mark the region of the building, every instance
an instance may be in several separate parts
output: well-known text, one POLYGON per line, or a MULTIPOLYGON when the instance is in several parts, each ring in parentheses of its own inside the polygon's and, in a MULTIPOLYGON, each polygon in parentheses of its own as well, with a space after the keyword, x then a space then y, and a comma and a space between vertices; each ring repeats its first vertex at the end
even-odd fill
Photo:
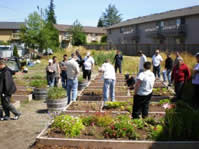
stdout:
MULTIPOLYGON (((0 41, 6 42, 9 41, 20 41, 19 32, 22 24, 24 24, 24 22, 0 22, 0 41)), ((106 34, 106 31, 102 28, 93 27, 83 26, 83 30, 86 35, 86 39, 87 43, 98 42, 100 42, 102 37, 102 36, 106 34)), ((70 25, 66 25, 56 24, 55 26, 59 32, 59 40, 61 44, 61 47, 65 48, 71 45, 71 37, 68 32, 67 30, 72 26, 70 25)))
POLYGON ((136 18, 127 20, 107 28, 108 39, 108 43, 115 46, 119 45, 129 53, 134 56, 135 51, 142 50, 146 51, 150 53, 151 49, 159 48, 163 50, 169 49, 170 50, 181 50, 188 49, 192 50, 199 47, 199 29, 198 31, 199 23, 199 6, 190 7, 181 9, 179 9, 165 12, 136 18), (124 46, 121 45, 126 45, 126 49, 124 46))
MULTIPOLYGON (((83 26, 83 30, 86 35, 86 42, 89 43, 100 43, 102 36, 106 35, 106 30, 103 28, 93 27, 87 26, 83 26)), ((55 25, 55 26, 59 32, 59 40, 61 44, 61 45, 63 48, 67 47, 71 45, 71 37, 69 33, 68 34, 68 30, 73 26, 69 25, 64 25, 59 24, 55 25)))
POLYGON ((0 41, 6 42, 9 41, 15 41, 20 40, 18 32, 19 32, 22 24, 25 24, 22 22, 0 22, 0 41))

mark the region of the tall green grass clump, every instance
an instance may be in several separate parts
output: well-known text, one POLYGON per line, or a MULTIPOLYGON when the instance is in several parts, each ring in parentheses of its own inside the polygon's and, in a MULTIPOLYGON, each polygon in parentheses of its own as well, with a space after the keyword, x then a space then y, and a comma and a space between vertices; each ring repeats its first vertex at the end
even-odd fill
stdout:
POLYGON ((97 66, 101 66, 105 61, 105 60, 109 59, 113 64, 115 55, 116 54, 115 51, 106 52, 104 51, 92 51, 92 55, 94 59, 97 66))

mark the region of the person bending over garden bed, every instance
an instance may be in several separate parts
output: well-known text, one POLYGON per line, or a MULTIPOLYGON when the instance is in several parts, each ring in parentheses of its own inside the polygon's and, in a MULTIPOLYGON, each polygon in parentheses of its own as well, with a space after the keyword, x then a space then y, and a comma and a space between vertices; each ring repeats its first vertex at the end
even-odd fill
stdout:
POLYGON ((142 113, 142 117, 144 118, 148 116, 149 107, 149 103, 152 95, 152 92, 155 81, 155 76, 151 70, 151 63, 149 62, 145 62, 144 65, 144 72, 142 72, 138 75, 136 84, 135 85, 135 91, 134 100, 133 111, 132 115, 133 119, 135 119, 139 118, 141 113, 142 113))

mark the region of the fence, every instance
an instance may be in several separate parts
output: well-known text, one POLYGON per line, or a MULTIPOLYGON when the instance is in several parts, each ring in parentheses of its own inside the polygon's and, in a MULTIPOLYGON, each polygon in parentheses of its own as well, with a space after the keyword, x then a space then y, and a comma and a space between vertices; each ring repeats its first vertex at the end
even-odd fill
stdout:
POLYGON ((153 55, 155 50, 158 49, 159 49, 162 51, 174 52, 176 51, 183 52, 185 51, 192 54, 197 54, 195 53, 199 52, 199 44, 116 44, 114 45, 108 44, 106 45, 84 45, 84 47, 88 49, 103 50, 109 50, 113 49, 122 51, 123 54, 130 56, 135 56, 139 50, 142 50, 147 56, 151 56, 153 55))

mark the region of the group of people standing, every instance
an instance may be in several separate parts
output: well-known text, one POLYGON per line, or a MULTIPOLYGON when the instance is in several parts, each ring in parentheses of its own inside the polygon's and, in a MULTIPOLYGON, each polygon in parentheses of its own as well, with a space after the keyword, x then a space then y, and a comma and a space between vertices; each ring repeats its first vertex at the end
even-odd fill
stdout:
POLYGON ((66 54, 63 56, 63 60, 59 63, 58 64, 56 56, 53 56, 53 58, 49 60, 49 63, 47 67, 46 66, 47 80, 49 87, 58 87, 59 80, 61 80, 62 86, 63 88, 67 90, 68 101, 68 105, 71 101, 76 101, 78 89, 78 77, 80 73, 80 68, 82 67, 83 74, 83 78, 88 80, 89 81, 90 81, 93 68, 94 68, 94 63, 95 63, 93 58, 90 54, 90 52, 87 52, 87 54, 83 60, 78 50, 74 53, 72 53, 70 58, 68 60, 68 56, 66 54))
MULTIPOLYGON (((148 112, 150 100, 152 96, 153 88, 156 78, 160 79, 161 75, 161 64, 163 61, 163 59, 159 52, 161 51, 157 50, 156 49, 155 53, 152 58, 152 63, 147 61, 147 59, 145 55, 144 55, 142 51, 139 51, 138 54, 140 56, 140 60, 139 69, 136 81, 135 88, 134 101, 132 117, 134 118, 138 118, 142 113, 142 117, 144 118, 148 116, 148 112), (152 65, 153 67, 153 73, 151 70, 152 65)), ((163 72, 163 77, 164 81, 168 81, 168 86, 171 86, 173 82, 175 84, 174 85, 176 96, 173 101, 176 101, 182 98, 182 95, 183 89, 185 85, 191 78, 191 72, 187 65, 184 63, 183 59, 180 55, 179 52, 176 52, 176 58, 174 62, 170 54, 167 54, 167 57, 165 61, 165 69, 163 72)), ((193 102, 194 106, 198 108, 199 106, 199 93, 198 95, 199 89, 199 53, 195 54, 197 63, 194 68, 193 71, 192 81, 194 92, 193 98, 193 102)))

